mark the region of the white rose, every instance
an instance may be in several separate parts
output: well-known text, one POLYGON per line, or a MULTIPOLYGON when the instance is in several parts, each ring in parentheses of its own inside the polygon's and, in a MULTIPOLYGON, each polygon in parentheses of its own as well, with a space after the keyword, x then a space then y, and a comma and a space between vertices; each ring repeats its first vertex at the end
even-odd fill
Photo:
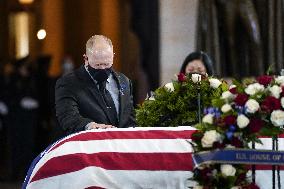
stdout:
POLYGON ((252 175, 252 171, 250 170, 248 170, 246 175, 248 176, 246 177, 251 177, 252 175))
POLYGON ((253 83, 255 84, 250 84, 245 90, 245 92, 249 95, 253 95, 258 92, 264 91, 264 86, 258 83, 253 83))
POLYGON ((202 144, 202 146, 206 148, 207 147, 212 147, 214 142, 219 141, 221 139, 221 135, 215 130, 209 130, 211 131, 206 131, 204 135, 201 140, 202 144))
POLYGON ((171 83, 168 83, 164 86, 171 92, 175 91, 174 90, 174 87, 172 81, 171 83))
POLYGON ((225 104, 221 107, 221 111, 224 113, 225 113, 231 110, 232 109, 231 105, 227 104, 225 104))
POLYGON ((229 91, 225 91, 224 93, 223 91, 221 98, 224 99, 228 99, 229 100, 234 98, 234 94, 233 94, 229 91))
POLYGON ((236 170, 232 165, 228 164, 222 164, 221 167, 221 171, 222 175, 226 177, 229 176, 234 176, 236 172, 236 170))
POLYGON ((259 107, 260 107, 258 102, 257 101, 253 99, 250 99, 246 102, 245 107, 247 108, 247 112, 252 113, 256 113, 254 112, 258 111, 259 107))
POLYGON ((216 177, 218 173, 217 169, 213 169, 212 172, 212 176, 215 177, 216 177))
POLYGON ((237 124, 239 128, 244 128, 249 124, 249 120, 245 115, 241 114, 239 116, 238 114, 237 120, 237 124))
POLYGON ((283 126, 284 124, 284 111, 280 110, 274 110, 271 114, 271 115, 270 119, 273 125, 276 126, 283 126))
POLYGON ((273 85, 273 86, 269 88, 270 93, 271 91, 272 96, 276 97, 274 98, 279 98, 280 96, 280 94, 282 91, 281 87, 277 86, 278 85, 273 85))
POLYGON ((199 74, 192 74, 192 77, 191 78, 194 83, 200 82, 201 80, 201 75, 199 74))
POLYGON ((233 84, 234 85, 230 85, 229 88, 230 89, 236 88, 237 86, 233 84))
POLYGON ((203 189, 203 186, 197 185, 198 186, 194 186, 193 189, 203 189))
POLYGON ((224 147, 227 149, 233 149, 237 147, 230 145, 232 144, 228 144, 224 147))
POLYGON ((215 78, 211 78, 209 79, 210 85, 211 87, 216 88, 217 88, 221 85, 221 81, 215 78))
POLYGON ((202 119, 203 124, 204 123, 213 124, 213 116, 214 118, 213 114, 209 114, 205 115, 202 119))
POLYGON ((281 105, 283 109, 284 107, 284 97, 282 97, 281 100, 281 105))
POLYGON ((230 189, 241 189, 241 187, 239 186, 235 186, 230 189))
POLYGON ((154 96, 152 96, 147 100, 155 100, 154 96))
POLYGON ((200 166, 199 164, 197 168, 200 170, 202 170, 206 168, 208 166, 205 164, 201 164, 200 166))
POLYGON ((279 76, 275 78, 276 83, 281 84, 281 85, 284 84, 284 76, 279 76))

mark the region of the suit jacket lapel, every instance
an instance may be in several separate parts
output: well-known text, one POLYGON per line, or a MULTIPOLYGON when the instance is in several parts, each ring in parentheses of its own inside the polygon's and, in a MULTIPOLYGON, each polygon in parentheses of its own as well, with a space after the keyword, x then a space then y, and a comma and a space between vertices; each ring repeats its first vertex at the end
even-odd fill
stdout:
POLYGON ((102 109, 105 114, 108 118, 111 123, 114 124, 116 123, 112 123, 111 120, 112 120, 107 110, 107 108, 104 102, 104 100, 100 93, 98 88, 94 82, 88 74, 84 66, 81 66, 79 70, 78 68, 77 76, 81 79, 84 80, 84 84, 85 84, 87 89, 92 93, 96 100, 98 104, 102 109))
POLYGON ((123 81, 120 75, 113 71, 113 73, 114 77, 117 82, 119 91, 119 120, 118 120, 120 124, 120 120, 122 119, 123 115, 122 113, 124 109, 124 106, 126 102, 126 97, 125 93, 124 88, 125 83, 123 81))

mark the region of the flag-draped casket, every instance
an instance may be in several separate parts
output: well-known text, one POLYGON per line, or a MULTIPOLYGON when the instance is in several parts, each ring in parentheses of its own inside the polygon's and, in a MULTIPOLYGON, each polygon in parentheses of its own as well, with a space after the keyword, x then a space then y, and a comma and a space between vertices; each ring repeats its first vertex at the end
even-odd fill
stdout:
MULTIPOLYGON (((73 134, 62 139, 49 147, 33 161, 22 188, 35 189, 67 189, 96 188, 131 189, 152 188, 159 189, 186 188, 195 185, 189 180, 193 167, 191 155, 192 149, 190 142, 191 135, 195 129, 191 127, 170 127, 166 128, 129 128, 125 129, 91 130, 73 134)), ((257 173, 256 181, 261 188, 271 188, 271 166, 257 166, 257 173)), ((257 145, 257 148, 267 149, 271 149, 271 139, 267 138, 262 138, 264 145, 257 145)), ((284 138, 279 138, 279 145, 280 149, 284 149, 284 138)), ((283 172, 281 172, 281 176, 284 177, 283 172)), ((282 182, 284 186, 284 178, 283 177, 282 182)))

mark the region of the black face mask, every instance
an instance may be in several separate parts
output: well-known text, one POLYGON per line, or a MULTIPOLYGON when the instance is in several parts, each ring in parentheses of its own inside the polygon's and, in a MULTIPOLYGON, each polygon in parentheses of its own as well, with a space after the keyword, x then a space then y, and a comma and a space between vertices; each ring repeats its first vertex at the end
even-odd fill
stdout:
POLYGON ((111 72, 111 68, 103 69, 97 69, 93 68, 90 66, 88 66, 88 70, 93 78, 98 82, 101 83, 99 82, 103 82, 107 80, 111 72))

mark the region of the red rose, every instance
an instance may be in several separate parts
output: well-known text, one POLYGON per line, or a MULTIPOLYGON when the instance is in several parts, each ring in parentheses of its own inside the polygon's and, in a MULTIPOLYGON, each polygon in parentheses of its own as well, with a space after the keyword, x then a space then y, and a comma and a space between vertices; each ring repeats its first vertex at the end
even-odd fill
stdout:
POLYGON ((197 132, 196 130, 193 134, 192 132, 191 139, 194 141, 200 141, 203 136, 203 133, 202 132, 197 130, 197 132))
POLYGON ((213 144, 213 148, 216 149, 221 149, 225 148, 225 144, 223 143, 218 142, 214 142, 213 144))
POLYGON ((246 177, 246 173, 242 173, 238 175, 237 179, 235 184, 238 185, 240 185, 242 181, 243 182, 244 181, 246 177))
POLYGON ((272 76, 265 75, 257 77, 258 84, 259 83, 263 85, 266 86, 270 84, 273 78, 272 76))
POLYGON ((207 168, 205 168, 201 170, 200 169, 200 174, 202 181, 206 183, 211 183, 209 182, 213 179, 212 174, 212 170, 211 169, 206 167, 207 168))
POLYGON ((256 133, 263 127, 264 123, 263 121, 257 118, 252 118, 250 121, 250 122, 248 126, 251 133, 256 133))
POLYGON ((227 130, 228 127, 227 126, 225 122, 224 121, 224 117, 223 119, 220 115, 220 117, 215 119, 214 122, 214 124, 218 126, 219 128, 223 130, 227 130))
POLYGON ((237 148, 242 148, 243 147, 243 143, 239 138, 235 137, 233 137, 231 141, 231 144, 237 148))
POLYGON ((229 115, 225 117, 224 120, 225 124, 228 125, 234 125, 236 122, 236 116, 230 115, 229 115))
POLYGON ((251 184, 244 187, 242 188, 247 189, 260 189, 256 184, 252 183, 251 184))
POLYGON ((281 104, 280 100, 272 96, 268 96, 268 98, 267 96, 261 104, 261 108, 263 111, 272 112, 273 110, 277 110, 281 108, 281 104))
POLYGON ((233 94, 237 94, 237 88, 235 87, 228 90, 233 94))
POLYGON ((182 73, 179 73, 178 76, 178 81, 182 82, 186 81, 186 75, 182 73))
POLYGON ((205 75, 203 74, 199 74, 201 75, 201 80, 206 80, 204 79, 209 78, 205 75))
POLYGON ((203 189, 211 189, 210 186, 203 186, 203 189))
POLYGON ((280 94, 281 97, 284 97, 284 86, 281 86, 282 92, 280 94))
POLYGON ((240 106, 244 106, 248 99, 248 96, 246 94, 242 93, 240 94, 238 94, 234 100, 234 101, 236 104, 236 105, 240 106))

